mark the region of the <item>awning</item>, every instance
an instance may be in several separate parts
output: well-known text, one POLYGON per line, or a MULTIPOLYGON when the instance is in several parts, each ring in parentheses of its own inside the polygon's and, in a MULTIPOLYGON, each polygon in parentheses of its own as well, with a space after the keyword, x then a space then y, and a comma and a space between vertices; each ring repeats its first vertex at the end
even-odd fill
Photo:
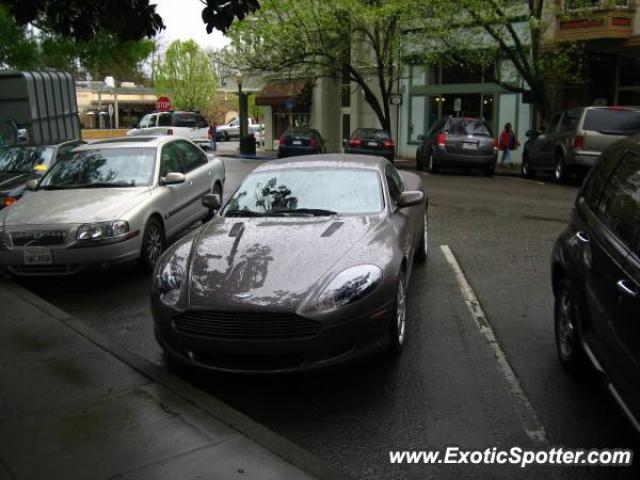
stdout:
POLYGON ((260 92, 256 94, 255 101, 255 105, 272 106, 284 105, 287 99, 295 99, 299 98, 304 101, 300 103, 306 103, 310 100, 310 96, 312 84, 312 80, 308 78, 300 78, 302 79, 279 80, 271 80, 260 92))

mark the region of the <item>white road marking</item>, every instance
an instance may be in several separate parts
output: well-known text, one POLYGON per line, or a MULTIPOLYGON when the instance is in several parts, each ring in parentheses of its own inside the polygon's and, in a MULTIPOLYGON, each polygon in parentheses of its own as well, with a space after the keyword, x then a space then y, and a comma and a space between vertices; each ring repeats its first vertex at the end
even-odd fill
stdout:
POLYGON ((491 326, 475 294, 451 249, 446 245, 441 245, 440 247, 446 259, 452 268, 464 300, 478 328, 487 341, 495 357, 499 370, 503 375, 509 387, 509 392, 515 403, 517 413, 521 418, 525 431, 529 438, 538 444, 548 446, 545 430, 538 418, 532 404, 526 395, 516 375, 499 343, 491 326))

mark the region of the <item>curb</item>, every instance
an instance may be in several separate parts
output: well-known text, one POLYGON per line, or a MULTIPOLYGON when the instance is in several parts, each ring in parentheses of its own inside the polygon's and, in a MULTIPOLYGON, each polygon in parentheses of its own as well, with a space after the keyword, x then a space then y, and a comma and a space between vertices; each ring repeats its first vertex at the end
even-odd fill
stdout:
POLYGON ((77 319, 10 280, 0 282, 12 292, 46 314, 52 317, 144 376, 166 388, 187 402, 238 431, 259 445, 319 480, 349 480, 354 478, 340 468, 332 465, 287 439, 262 425, 210 395, 203 392, 189 383, 172 374, 165 369, 115 344, 104 335, 93 330, 77 319))

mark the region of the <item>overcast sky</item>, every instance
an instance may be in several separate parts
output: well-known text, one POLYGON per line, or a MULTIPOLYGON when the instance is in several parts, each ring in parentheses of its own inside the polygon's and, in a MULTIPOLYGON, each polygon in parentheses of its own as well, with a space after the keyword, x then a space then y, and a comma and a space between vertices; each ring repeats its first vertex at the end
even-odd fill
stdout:
POLYGON ((230 43, 219 31, 215 30, 210 34, 207 34, 205 25, 201 17, 201 13, 204 6, 199 0, 151 0, 151 4, 157 4, 156 10, 163 19, 166 29, 157 37, 162 47, 166 47, 171 41, 178 39, 182 40, 193 39, 203 48, 211 47, 215 49, 219 49, 230 43))

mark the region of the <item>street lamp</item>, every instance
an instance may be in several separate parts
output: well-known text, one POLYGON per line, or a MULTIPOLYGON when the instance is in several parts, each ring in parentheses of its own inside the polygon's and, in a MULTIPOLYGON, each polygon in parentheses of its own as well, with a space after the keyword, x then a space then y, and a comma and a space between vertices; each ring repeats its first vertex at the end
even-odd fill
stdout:
POLYGON ((247 95, 243 93, 242 88, 244 77, 243 73, 239 70, 235 73, 235 78, 238 85, 239 105, 239 114, 240 124, 239 128, 240 146, 240 153, 246 155, 255 154, 255 140, 248 136, 248 102, 247 95))

